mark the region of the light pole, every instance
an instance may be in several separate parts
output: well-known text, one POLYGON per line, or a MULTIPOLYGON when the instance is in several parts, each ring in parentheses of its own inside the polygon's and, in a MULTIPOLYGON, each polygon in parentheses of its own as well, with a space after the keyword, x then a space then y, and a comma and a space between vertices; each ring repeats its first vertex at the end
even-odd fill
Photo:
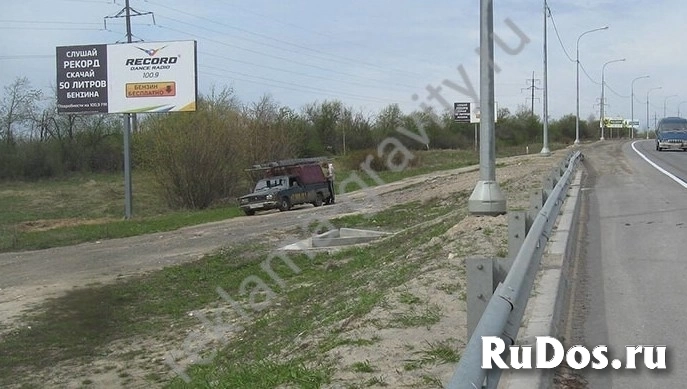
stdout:
POLYGON ((649 139, 649 95, 651 91, 662 89, 662 87, 656 87, 652 88, 647 91, 646 104, 646 139, 649 139))
POLYGON ((665 118, 667 114, 666 112, 667 102, 668 99, 674 97, 678 97, 678 95, 676 94, 672 95, 670 95, 666 97, 665 97, 664 101, 664 105, 663 116, 665 118))
POLYGON ((609 29, 607 25, 603 27, 594 29, 586 31, 579 35, 576 46, 576 138, 574 144, 580 144, 579 127, 579 107, 580 103, 579 92, 579 69, 580 65, 579 56, 579 43, 581 38, 585 35, 592 32, 609 29))
POLYGON ((623 62, 627 59, 623 58, 609 61, 604 64, 602 68, 602 80, 601 85, 602 83, 601 102, 601 110, 600 114, 601 118, 601 135, 600 139, 601 141, 605 140, 604 136, 604 132, 605 126, 604 127, 605 107, 604 109, 605 102, 604 98, 605 94, 605 69, 608 64, 616 62, 623 62))
POLYGON ((680 107, 683 103, 687 103, 687 101, 683 101, 678 104, 677 116, 680 117, 680 107))
POLYGON ((651 77, 649 75, 645 75, 643 76, 639 76, 632 80, 631 87, 631 124, 630 129, 631 133, 630 138, 634 139, 634 130, 635 130, 633 122, 634 122, 634 82, 640 79, 649 78, 651 77))
POLYGON ((493 0, 480 0, 480 103, 481 107, 480 130, 480 179, 477 183, 468 201, 468 211, 474 215, 489 215, 493 216, 507 213, 507 205, 506 198, 500 190, 496 177, 495 150, 495 133, 494 48, 493 17, 493 0))

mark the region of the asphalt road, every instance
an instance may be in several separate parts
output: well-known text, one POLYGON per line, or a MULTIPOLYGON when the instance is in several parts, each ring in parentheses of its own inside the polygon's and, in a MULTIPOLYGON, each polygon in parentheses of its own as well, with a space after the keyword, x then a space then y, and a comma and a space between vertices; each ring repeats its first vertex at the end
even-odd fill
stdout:
POLYGON ((687 386, 687 237, 687 183, 676 182, 682 180, 687 181, 687 152, 656 152, 653 141, 637 141, 633 148, 631 143, 608 142, 599 147, 591 148, 586 154, 586 163, 589 173, 589 179, 584 190, 586 194, 586 231, 581 242, 580 252, 585 274, 576 280, 578 290, 572 322, 581 341, 590 349, 597 345, 608 345, 611 356, 625 362, 625 345, 667 345, 667 370, 653 371, 644 368, 640 355, 636 370, 593 370, 589 368, 579 373, 587 388, 675 388, 687 386), (670 178, 641 157, 638 152, 674 176, 676 180, 670 178))

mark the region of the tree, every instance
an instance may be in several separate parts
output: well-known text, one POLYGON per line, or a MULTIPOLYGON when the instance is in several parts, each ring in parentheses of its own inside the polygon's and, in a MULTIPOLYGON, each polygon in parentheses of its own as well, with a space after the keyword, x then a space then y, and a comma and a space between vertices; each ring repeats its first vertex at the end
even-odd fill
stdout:
POLYGON ((325 101, 319 104, 315 103, 309 105, 305 107, 304 112, 305 116, 318 140, 325 149, 335 152, 339 151, 343 151, 345 132, 337 133, 337 126, 343 115, 344 107, 340 101, 325 101))
MULTIPOLYGON (((550 134, 550 138, 555 141, 558 141, 564 143, 570 143, 575 140, 576 134, 576 115, 569 114, 562 117, 557 120, 552 121, 549 127, 550 134)), ((582 130, 582 123, 580 123, 581 127, 582 130)))
POLYGON ((395 136, 397 128, 401 126, 403 122, 404 115, 398 104, 391 104, 381 110, 377 116, 372 128, 373 135, 375 143, 377 144, 387 137, 395 136))
POLYGON ((26 124, 37 116, 38 108, 38 104, 42 97, 42 92, 37 89, 33 89, 27 77, 18 78, 11 84, 4 87, 4 94, 0 103, 0 123, 2 130, 0 134, 6 144, 13 144, 15 141, 15 127, 22 124, 26 124))
POLYGON ((528 145, 541 138, 541 123, 538 116, 532 114, 530 109, 521 104, 514 115, 509 112, 503 111, 503 109, 499 110, 499 118, 496 124, 496 136, 497 140, 507 145, 528 145))
POLYGON ((269 95, 265 95, 259 100, 243 108, 246 131, 242 139, 247 153, 247 159, 253 163, 291 158, 299 152, 297 142, 301 140, 297 129, 293 127, 295 117, 293 111, 286 107, 280 107, 276 101, 269 95))

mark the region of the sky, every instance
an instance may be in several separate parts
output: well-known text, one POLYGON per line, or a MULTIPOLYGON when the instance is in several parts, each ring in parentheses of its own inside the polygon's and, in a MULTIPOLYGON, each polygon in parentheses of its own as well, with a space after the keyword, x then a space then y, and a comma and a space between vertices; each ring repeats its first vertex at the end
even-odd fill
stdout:
MULTIPOLYGON (((310 103, 336 99, 371 116, 389 104, 398 104, 406 113, 429 105, 441 110, 444 103, 467 102, 474 98, 462 92, 468 81, 479 94, 479 1, 361 0, 335 1, 297 0, 197 0, 130 0, 130 6, 143 15, 132 19, 133 40, 153 41, 197 40, 198 88, 201 94, 231 86, 240 100, 247 104, 269 94, 280 104, 299 109, 310 103)), ((580 118, 599 117, 602 71, 606 62, 626 58, 624 62, 607 63, 603 75, 605 80, 606 116, 640 119, 640 128, 645 128, 647 91, 651 88, 649 109, 651 118, 677 115, 679 109, 687 113, 687 56, 682 39, 687 35, 687 4, 682 0, 659 0, 649 3, 637 0, 549 0, 547 88, 549 118, 555 119, 576 112, 576 43, 583 32, 609 25, 609 29, 586 34, 579 39, 580 77, 580 118), (630 95, 635 95, 633 112, 630 95)), ((126 42, 124 18, 103 18, 117 15, 125 6, 124 0, 3 0, 0 21, 0 86, 7 86, 19 77, 27 77, 33 86, 53 97, 56 80, 55 47, 62 46, 126 42)), ((502 44, 495 44, 495 95, 499 107, 514 111, 531 107, 531 79, 536 79, 535 113, 543 115, 544 59, 544 1, 494 0, 494 30, 502 44)))

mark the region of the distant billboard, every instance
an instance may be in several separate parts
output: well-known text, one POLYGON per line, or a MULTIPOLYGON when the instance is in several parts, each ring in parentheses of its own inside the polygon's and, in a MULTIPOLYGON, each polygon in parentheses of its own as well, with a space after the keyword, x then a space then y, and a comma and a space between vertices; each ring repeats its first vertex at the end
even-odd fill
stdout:
POLYGON ((627 121, 623 118, 615 118, 605 117, 607 118, 603 118, 603 124, 605 128, 625 128, 627 124, 627 121))
POLYGON ((57 47, 57 107, 59 113, 126 113, 196 111, 197 85, 196 41, 172 41, 170 42, 145 42, 105 45, 89 45, 57 47))
MULTIPOLYGON (((480 123, 481 117, 481 111, 479 102, 454 102, 454 121, 461 123, 480 123)), ((494 111, 494 121, 497 122, 497 116, 498 106, 495 102, 494 111)))
POLYGON ((461 123, 470 123, 470 104, 472 103, 466 102, 454 102, 454 121, 461 123))

